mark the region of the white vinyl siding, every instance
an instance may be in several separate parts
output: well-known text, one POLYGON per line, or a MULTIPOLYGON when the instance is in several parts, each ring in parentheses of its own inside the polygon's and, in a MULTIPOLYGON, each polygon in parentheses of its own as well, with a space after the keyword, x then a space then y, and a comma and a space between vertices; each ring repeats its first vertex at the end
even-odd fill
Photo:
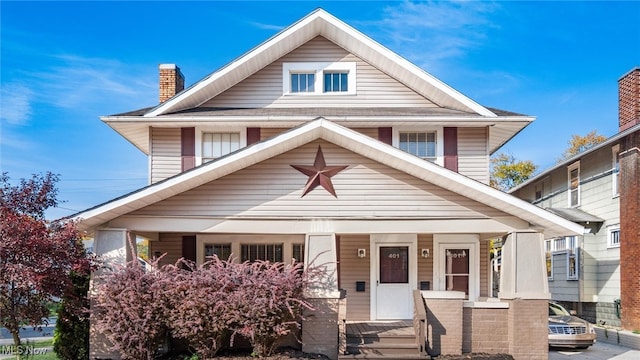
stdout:
POLYGON ((489 184, 489 163, 487 127, 482 127, 476 128, 458 127, 458 172, 461 174, 486 184, 489 184))
POLYGON ((612 147, 612 194, 615 198, 615 196, 619 196, 620 184, 620 178, 619 174, 620 170, 619 151, 619 145, 615 145, 617 146, 612 147))
POLYGON ((157 182, 180 173, 182 168, 181 151, 181 128, 151 128, 151 150, 150 159, 151 183, 157 182))
POLYGON ((371 291, 369 250, 370 242, 369 235, 340 235, 339 264, 340 269, 339 276, 340 287, 346 290, 348 295, 346 319, 355 320, 365 321, 370 319, 370 297, 371 291), (365 292, 356 292, 356 281, 365 281, 365 292), (367 255, 363 258, 358 258, 357 253, 358 249, 366 249, 367 255))
POLYGON ((437 107, 433 103, 384 73, 326 39, 319 36, 279 59, 221 94, 202 104, 203 107, 221 107, 244 108, 279 107, 295 108, 304 107, 437 107), (351 96, 324 94, 320 96, 289 96, 283 95, 283 63, 298 63, 301 62, 320 62, 329 63, 348 62, 355 63, 357 76, 356 83, 350 85, 356 85, 356 95, 351 96))
POLYGON ((443 189, 326 142, 316 141, 305 145, 292 151, 236 172, 212 182, 134 212, 136 214, 210 216, 301 217, 344 217, 359 216, 401 218, 489 218, 509 216, 500 210, 483 205, 465 197, 443 189), (308 178, 289 165, 313 165, 319 143, 328 166, 349 165, 346 169, 331 178, 337 194, 337 199, 323 188, 318 187, 301 198, 302 192, 308 178))

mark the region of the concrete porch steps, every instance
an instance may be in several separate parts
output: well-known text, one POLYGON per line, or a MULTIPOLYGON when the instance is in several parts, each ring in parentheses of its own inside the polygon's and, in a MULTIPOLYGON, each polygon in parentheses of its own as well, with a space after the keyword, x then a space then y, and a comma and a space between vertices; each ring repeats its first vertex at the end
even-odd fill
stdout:
POLYGON ((346 349, 345 354, 339 355, 339 359, 343 360, 350 359, 384 359, 407 360, 423 359, 428 358, 421 355, 419 346, 415 345, 415 334, 411 320, 404 320, 402 321, 368 322, 347 322, 346 327, 346 349))

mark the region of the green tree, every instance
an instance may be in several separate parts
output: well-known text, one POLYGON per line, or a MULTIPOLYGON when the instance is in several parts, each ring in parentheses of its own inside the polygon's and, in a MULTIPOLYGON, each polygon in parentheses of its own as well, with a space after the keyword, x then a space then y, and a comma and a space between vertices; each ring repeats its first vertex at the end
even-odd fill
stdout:
POLYGON ((492 157, 491 160, 490 186, 503 191, 507 191, 512 188, 522 183, 528 179, 534 174, 538 167, 531 160, 520 161, 510 154, 500 153, 492 157))
POLYGON ((597 130, 593 130, 584 136, 573 134, 571 138, 568 142, 568 146, 565 150, 561 156, 557 161, 558 163, 570 158, 595 146, 603 142, 608 138, 602 135, 597 133, 597 130))

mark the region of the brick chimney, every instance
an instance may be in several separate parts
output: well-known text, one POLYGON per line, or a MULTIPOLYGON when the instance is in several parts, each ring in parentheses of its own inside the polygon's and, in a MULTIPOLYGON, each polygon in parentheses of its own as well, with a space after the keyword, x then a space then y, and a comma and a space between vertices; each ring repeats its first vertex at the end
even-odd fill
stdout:
POLYGON ((172 97, 184 89, 184 76, 181 72, 178 66, 174 64, 159 64, 159 99, 160 103, 161 103, 172 97))
MULTIPOLYGON (((640 267, 637 262, 640 257, 640 131, 635 131, 620 139, 620 171, 619 175, 620 183, 620 276, 622 313, 621 319, 622 327, 629 330, 635 330, 640 329, 640 267)), ((619 126, 620 132, 640 124, 640 67, 635 67, 619 80, 619 126)))
POLYGON ((619 96, 619 133, 635 125, 640 124, 640 67, 635 67, 618 80, 619 96))

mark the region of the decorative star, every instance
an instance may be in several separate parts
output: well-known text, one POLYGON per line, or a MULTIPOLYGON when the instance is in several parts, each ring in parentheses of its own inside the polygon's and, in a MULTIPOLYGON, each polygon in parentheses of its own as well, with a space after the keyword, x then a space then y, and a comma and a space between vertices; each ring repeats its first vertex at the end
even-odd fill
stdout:
POLYGON ((331 181, 331 177, 332 177, 349 166, 327 166, 320 145, 318 148, 313 166, 299 165, 289 165, 309 177, 301 197, 303 197, 309 192, 314 189, 319 185, 326 189, 330 193, 337 198, 335 190, 331 181))

